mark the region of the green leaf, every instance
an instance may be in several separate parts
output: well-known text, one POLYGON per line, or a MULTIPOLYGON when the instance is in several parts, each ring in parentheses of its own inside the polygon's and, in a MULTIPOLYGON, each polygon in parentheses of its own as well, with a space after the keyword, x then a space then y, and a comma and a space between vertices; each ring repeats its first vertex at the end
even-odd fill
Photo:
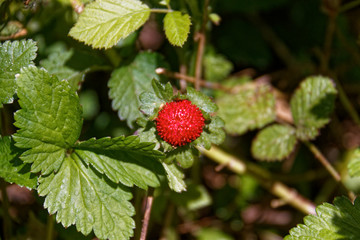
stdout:
POLYGON ((213 228, 203 228, 197 232, 196 233, 195 235, 197 236, 196 240, 206 240, 210 239, 215 240, 231 240, 235 239, 233 238, 224 232, 219 229, 213 228))
POLYGON ((98 0, 87 5, 80 16, 78 21, 72 29, 70 30, 69 35, 78 40, 90 45, 94 48, 109 48, 113 46, 121 39, 126 37, 144 24, 150 16, 150 10, 147 5, 144 4, 137 0, 98 0))
POLYGON ((33 66, 22 69, 20 74, 17 79, 19 103, 22 108, 15 113, 15 126, 19 128, 18 132, 13 136, 17 147, 22 148, 29 149, 22 154, 20 158, 25 162, 32 163, 32 172, 42 172, 42 174, 48 174, 59 169, 65 157, 66 150, 72 147, 79 137, 82 125, 81 110, 78 96, 69 86, 68 81, 60 81, 43 69, 39 69, 33 66))
POLYGON ((155 93, 158 98, 163 100, 166 101, 171 101, 173 97, 173 89, 170 83, 169 82, 165 85, 161 84, 160 81, 153 79, 152 83, 152 87, 155 93))
POLYGON ((301 224, 290 230, 290 234, 283 239, 288 240, 309 239, 314 240, 327 240, 350 239, 360 239, 360 203, 359 199, 356 199, 354 205, 346 197, 336 197, 333 204, 325 203, 316 208, 317 215, 309 215, 304 218, 304 224, 301 224))
POLYGON ((333 82, 329 78, 320 76, 313 76, 305 79, 295 93, 291 100, 291 109, 294 121, 297 128, 297 136, 302 140, 310 140, 315 138, 319 133, 319 129, 326 125, 330 121, 329 116, 333 110, 334 106, 334 102, 337 92, 333 82))
POLYGON ((172 12, 167 13, 164 19, 164 26, 165 34, 170 43, 173 45, 182 47, 187 39, 188 35, 190 31, 190 27, 191 23, 190 16, 187 14, 182 15, 180 11, 174 11, 172 12))
POLYGON ((214 144, 219 145, 225 140, 225 132, 223 129, 225 125, 225 122, 219 117, 216 116, 211 118, 211 121, 208 127, 209 133, 209 137, 210 141, 214 144))
POLYGON ((0 42, 0 106, 1 108, 2 104, 11 103, 13 100, 13 96, 16 90, 15 75, 20 72, 21 68, 32 64, 36 56, 37 47, 35 42, 31 40, 22 40, 20 41, 12 41, 14 42, 7 41, 2 44, 0 42))
POLYGON ((138 118, 142 116, 139 110, 140 103, 139 96, 142 92, 152 90, 151 85, 152 78, 159 80, 159 76, 155 73, 155 69, 165 64, 160 54, 145 52, 144 53, 138 54, 133 62, 129 65, 116 69, 112 74, 108 83, 109 89, 110 87, 109 94, 110 98, 113 99, 112 104, 113 109, 118 111, 119 118, 123 120, 126 119, 128 124, 132 129, 134 121, 138 118))
POLYGON ((186 185, 184 181, 184 175, 182 171, 177 167, 175 163, 172 163, 168 164, 163 162, 162 164, 167 174, 168 182, 170 189, 171 189, 176 192, 181 192, 186 191, 186 185))
POLYGON ((204 58, 204 63, 203 61, 205 78, 208 81, 220 81, 225 79, 230 73, 233 69, 233 64, 223 56, 219 54, 206 54, 204 58))
POLYGON ((217 111, 218 110, 218 106, 205 94, 201 92, 195 90, 194 88, 188 87, 187 90, 187 97, 193 104, 197 105, 200 109, 206 113, 212 113, 217 111))
POLYGON ((297 141, 294 128, 286 125, 275 124, 260 131, 257 135, 252 144, 252 153, 254 157, 260 160, 274 161, 275 160, 281 160, 289 155, 293 150, 295 146, 297 141))
POLYGON ((360 177, 360 149, 356 149, 351 157, 351 159, 348 165, 348 167, 349 175, 352 177, 360 177))
POLYGON ((163 158, 165 156, 161 152, 154 150, 155 143, 142 142, 141 144, 139 137, 134 136, 112 138, 92 139, 79 143, 75 147, 75 154, 83 161, 88 164, 90 164, 101 173, 105 173, 108 178, 116 183, 120 182, 125 185, 132 187, 134 184, 146 190, 148 186, 157 187, 160 185, 158 174, 163 174, 163 168, 158 160, 159 158, 163 158))
POLYGON ((11 137, 7 136, 1 137, 0 135, 0 177, 6 179, 4 180, 11 183, 15 183, 21 186, 25 186, 32 189, 36 188, 37 184, 37 178, 35 174, 30 173, 30 164, 24 164, 19 158, 21 151, 14 146, 14 142, 11 137))
POLYGON ((163 162, 170 163, 176 160, 182 168, 188 168, 192 166, 194 161, 197 159, 198 159, 199 153, 200 152, 196 149, 191 147, 188 145, 185 146, 179 147, 167 153, 166 157, 163 162))
POLYGON ((211 197, 206 189, 203 185, 193 184, 195 183, 189 183, 188 186, 187 191, 182 193, 172 193, 170 197, 171 199, 176 205, 185 207, 190 211, 195 211, 208 206, 211 205, 212 201, 211 197))
POLYGON ((260 128, 275 120, 275 97, 268 85, 260 85, 253 87, 250 85, 244 85, 240 92, 234 95, 228 94, 222 96, 217 99, 217 103, 219 107, 218 115, 225 121, 225 130, 231 134, 242 134, 249 130, 260 128))
POLYGON ((76 224, 76 229, 86 235, 93 230, 96 236, 100 239, 105 239, 128 240, 133 234, 133 229, 135 226, 133 219, 130 217, 134 215, 134 209, 129 200, 133 197, 128 189, 119 184, 115 184, 103 178, 92 168, 85 165, 74 153, 70 157, 66 157, 58 172, 45 176, 40 177, 38 191, 40 196, 46 196, 44 205, 48 210, 50 214, 56 214, 56 220, 61 223, 65 227, 76 224))

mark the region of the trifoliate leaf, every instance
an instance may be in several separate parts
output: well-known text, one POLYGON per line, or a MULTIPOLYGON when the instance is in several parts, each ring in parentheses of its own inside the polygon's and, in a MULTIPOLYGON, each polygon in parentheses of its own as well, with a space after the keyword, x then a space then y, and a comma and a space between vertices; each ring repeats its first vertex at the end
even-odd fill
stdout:
POLYGON ((70 30, 69 35, 78 40, 90 45, 94 48, 109 48, 113 46, 121 39, 126 37, 144 24, 150 16, 150 10, 148 6, 137 0, 97 0, 87 5, 80 16, 78 21, 72 29, 70 30))
POLYGON ((182 15, 180 11, 175 11, 167 13, 164 19, 164 26, 165 34, 170 43, 173 45, 182 47, 186 40, 190 31, 190 27, 191 23, 190 16, 187 14, 182 15))
POLYGON ((290 230, 290 234, 283 239, 288 240, 297 240, 302 239, 307 240, 325 240, 354 239, 360 239, 360 200, 356 198, 354 205, 346 197, 336 197, 333 204, 325 203, 316 208, 317 215, 309 215, 304 218, 304 224, 301 224, 290 230))
POLYGON ((184 181, 184 175, 182 171, 177 167, 175 163, 166 164, 168 163, 162 163, 165 170, 167 174, 168 182, 170 189, 171 189, 176 192, 179 192, 186 191, 186 185, 184 181))
POLYGON ((216 54, 210 53, 205 55, 203 65, 204 65, 204 69, 205 79, 208 81, 220 81, 225 79, 230 73, 233 69, 233 64, 223 56, 219 54, 216 54))
POLYGON ((70 157, 66 157, 57 173, 52 173, 47 176, 42 176, 39 180, 40 184, 38 190, 40 196, 46 196, 44 205, 48 210, 50 214, 56 214, 56 220, 61 223, 65 227, 76 224, 76 229, 86 235, 93 230, 96 236, 100 239, 128 240, 133 234, 134 222, 131 216, 134 215, 134 209, 129 201, 132 197, 131 191, 120 184, 115 184, 106 179, 101 177, 91 166, 86 166, 74 153, 70 157))
POLYGON ((234 95, 228 94, 222 96, 217 99, 217 103, 219 107, 218 116, 225 120, 225 130, 230 134, 242 134, 249 130, 260 128, 275 120, 276 115, 275 108, 275 97, 268 85, 260 85, 255 87, 251 87, 246 88, 244 84, 244 88, 240 90, 240 92, 234 95))
POLYGON ((19 41, 12 41, 14 42, 7 41, 2 44, 0 42, 0 103, 0 107, 2 107, 2 104, 9 103, 13 102, 13 96, 16 90, 15 75, 20 72, 21 68, 32 64, 36 56, 37 47, 35 42, 31 40, 23 40, 19 41))
POLYGON ((349 175, 352 177, 360 177, 360 149, 356 149, 351 157, 351 159, 348 165, 348 167, 349 175))
POLYGON ((188 168, 192 166, 194 161, 197 159, 198 159, 199 153, 200 152, 196 149, 191 147, 187 146, 179 147, 171 151, 166 154, 166 159, 165 157, 164 162, 169 163, 174 162, 172 161, 177 161, 179 165, 183 168, 188 168))
POLYGON ((24 164, 19 158, 21 151, 14 146, 14 141, 8 136, 0 137, 0 177, 11 183, 15 183, 21 186, 25 186, 32 189, 36 188, 37 184, 37 178, 35 174, 30 173, 30 164, 24 164))
POLYGON ((259 132, 253 142, 251 150, 254 157, 260 160, 265 160, 270 161, 281 160, 289 155, 293 150, 295 146, 297 141, 295 131, 293 127, 285 125, 275 124, 264 129, 259 132))
POLYGON ((212 101, 211 100, 208 96, 201 92, 195 90, 194 88, 188 87, 187 90, 187 97, 192 103, 193 104, 200 108, 200 110, 204 111, 206 113, 212 113, 217 111, 218 110, 218 106, 212 101))
POLYGON ((144 142, 140 143, 139 137, 135 136, 130 136, 126 138, 122 136, 123 137, 95 139, 92 139, 79 143, 75 147, 75 154, 86 163, 92 165, 97 170, 102 173, 105 173, 108 178, 116 183, 120 182, 127 186, 133 186, 134 184, 146 190, 148 186, 157 187, 160 185, 158 174, 163 174, 163 168, 158 160, 159 158, 163 158, 165 156, 161 152, 154 150, 155 143, 144 142))
POLYGON ((172 192, 170 196, 171 200, 178 206, 181 206, 185 207, 190 211, 195 211, 208 206, 212 203, 212 201, 211 197, 206 189, 203 185, 193 184, 195 183, 189 183, 187 189, 187 191, 182 193, 176 193, 172 192))
POLYGON ((19 102, 21 109, 15 113, 15 126, 19 128, 18 132, 14 136, 17 147, 22 148, 29 149, 22 154, 20 158, 25 162, 32 163, 32 172, 42 172, 42 174, 48 174, 59 169, 65 157, 67 149, 73 146, 79 137, 82 125, 81 110, 78 96, 69 86, 68 81, 59 81, 55 76, 51 75, 43 69, 39 69, 33 66, 22 69, 16 81, 18 88, 18 92, 19 102))
POLYGON ((334 106, 334 102, 337 92, 333 82, 329 78, 320 76, 313 76, 305 79, 295 93, 291 100, 291 109, 294 121, 297 128, 297 136, 302 140, 310 140, 315 138, 319 133, 319 129, 326 125, 330 121, 329 116, 333 110, 334 106))
POLYGON ((165 65, 161 56, 155 53, 143 52, 145 53, 138 54, 134 61, 129 65, 116 69, 112 74, 108 83, 109 89, 110 87, 109 94, 110 98, 113 99, 112 104, 113 109, 118 111, 119 119, 125 120, 126 118, 128 126, 132 128, 134 122, 137 118, 142 116, 139 110, 140 103, 139 96, 142 92, 148 91, 152 92, 151 83, 152 79, 156 79, 159 80, 159 76, 155 73, 155 69, 165 65))

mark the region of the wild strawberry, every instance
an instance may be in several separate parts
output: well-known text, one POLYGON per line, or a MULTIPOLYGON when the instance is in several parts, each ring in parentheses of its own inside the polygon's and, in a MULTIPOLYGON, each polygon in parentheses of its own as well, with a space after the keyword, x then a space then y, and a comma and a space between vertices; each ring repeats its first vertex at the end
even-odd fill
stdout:
POLYGON ((195 140, 200 136, 203 131, 203 128, 205 124, 205 120, 202 113, 199 108, 188 100, 176 100, 167 104, 160 110, 156 119, 156 128, 159 135, 163 140, 175 147, 185 145, 195 140))

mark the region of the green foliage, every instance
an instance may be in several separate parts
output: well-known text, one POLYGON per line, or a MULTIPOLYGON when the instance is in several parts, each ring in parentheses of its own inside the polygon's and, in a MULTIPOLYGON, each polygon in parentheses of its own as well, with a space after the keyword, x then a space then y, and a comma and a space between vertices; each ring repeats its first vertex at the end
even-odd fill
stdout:
POLYGON ((201 230, 196 233, 197 239, 198 240, 206 240, 210 239, 215 240, 233 240, 233 238, 227 234, 215 228, 202 228, 201 230))
POLYGON ((205 79, 208 81, 220 81, 225 79, 230 73, 233 69, 233 64, 229 61, 223 56, 219 54, 217 54, 209 53, 204 56, 204 61, 203 66, 204 64, 204 69, 205 79))
POLYGON ((257 135, 252 144, 252 153, 254 157, 260 160, 274 161, 275 160, 281 160, 289 155, 293 150, 295 146, 297 141, 294 128, 286 125, 274 124, 260 131, 257 135))
POLYGON ((349 239, 360 239, 360 227, 359 223, 360 215, 360 206, 359 199, 356 199, 353 205, 346 197, 336 197, 333 204, 325 203, 316 208, 317 216, 311 215, 304 217, 304 224, 301 224, 290 230, 290 235, 286 236, 285 240, 309 239, 326 240, 349 239))
POLYGON ((353 153, 351 157, 351 159, 348 165, 349 176, 350 175, 352 177, 360 177, 360 149, 356 149, 353 153))
POLYGON ((76 223, 77 230, 86 235, 93 230, 96 236, 102 239, 117 239, 122 240, 129 239, 133 234, 132 230, 135 226, 133 219, 131 217, 134 213, 134 209, 129 201, 132 197, 131 191, 121 185, 116 185, 105 178, 101 178, 98 172, 91 167, 86 165, 76 154, 72 154, 70 157, 66 157, 57 173, 51 173, 50 175, 42 176, 39 180, 40 184, 38 190, 40 196, 46 196, 44 205, 48 210, 50 214, 56 214, 56 220, 62 223, 65 228, 76 223))
POLYGON ((151 90, 151 80, 155 79, 159 80, 159 76, 155 73, 155 69, 165 64, 162 58, 159 54, 147 52, 145 52, 138 55, 130 65, 120 67, 113 72, 108 83, 109 89, 110 87, 109 94, 110 98, 113 99, 112 104, 113 109, 118 111, 119 118, 123 120, 126 119, 128 126, 132 128, 134 127, 134 121, 142 114, 138 111, 140 104, 139 96, 142 92, 151 90))
POLYGON ((182 193, 172 193, 170 197, 174 203, 178 206, 180 206, 184 207, 189 210, 193 211, 209 206, 212 202, 212 200, 208 192, 204 186, 192 183, 191 182, 188 186, 187 191, 182 193))
POLYGON ((113 46, 121 39, 126 37, 144 24, 150 15, 150 10, 147 5, 144 4, 137 0, 97 0, 87 5, 84 10, 75 26, 70 30, 69 35, 80 41, 92 46, 94 48, 109 48, 113 46))
POLYGON ((13 102, 13 96, 16 90, 15 75, 20 72, 20 68, 33 64, 33 60, 37 57, 36 56, 37 47, 35 42, 31 40, 23 40, 19 41, 12 41, 14 42, 7 41, 1 44, 0 45, 0 107, 1 109, 2 104, 9 103, 13 102))
POLYGON ((184 181, 184 177, 185 177, 182 171, 177 167, 175 163, 169 163, 169 164, 162 162, 163 166, 166 172, 167 177, 169 186, 173 191, 178 192, 186 191, 186 184, 184 181))
POLYGON ((32 189, 36 188, 37 184, 37 178, 35 174, 30 173, 30 164, 24 164, 19 158, 21 151, 14 146, 14 142, 11 137, 7 136, 1 137, 0 135, 0 177, 6 181, 11 183, 15 183, 21 186, 25 186, 32 189))
POLYGON ((180 11, 175 11, 167 13, 164 19, 164 28, 166 36, 170 43, 176 46, 183 46, 187 38, 190 31, 190 27, 191 23, 190 16, 187 14, 182 15, 180 11))
POLYGON ((82 126, 81 109, 78 96, 70 87, 67 81, 59 81, 54 75, 50 75, 46 70, 37 68, 32 66, 22 69, 16 81, 18 88, 17 92, 21 109, 15 113, 15 125, 20 129, 14 136, 17 147, 27 149, 20 157, 24 162, 33 163, 31 168, 34 173, 40 171, 44 174, 48 174, 59 169, 66 155, 66 151, 78 140, 82 126))
POLYGON ((253 86, 249 85, 244 85, 237 94, 229 94, 221 96, 216 100, 219 107, 218 115, 226 121, 225 130, 231 134, 242 134, 247 131, 262 127, 267 124, 275 120, 275 97, 268 85, 253 86))
POLYGON ((76 144, 74 148, 76 156, 87 164, 90 164, 98 171, 105 174, 109 179, 116 183, 120 182, 125 185, 132 187, 134 184, 146 190, 148 186, 158 187, 160 183, 158 178, 158 174, 162 174, 162 167, 157 159, 162 158, 163 154, 160 152, 153 150, 155 144, 149 143, 140 143, 138 137, 132 136, 126 137, 128 138, 122 137, 112 138, 92 139, 76 144))
POLYGON ((319 129, 326 125, 330 121, 329 116, 333 110, 334 106, 334 102, 337 92, 333 82, 329 78, 320 76, 313 76, 305 79, 295 93, 291 100, 291 109, 295 124, 297 128, 296 135, 302 140, 310 140, 315 138, 319 133, 319 129))

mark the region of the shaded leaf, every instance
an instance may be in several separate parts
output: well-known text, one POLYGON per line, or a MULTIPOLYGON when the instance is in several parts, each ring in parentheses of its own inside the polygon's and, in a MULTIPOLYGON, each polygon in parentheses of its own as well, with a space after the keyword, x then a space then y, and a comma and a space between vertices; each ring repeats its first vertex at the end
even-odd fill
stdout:
POLYGON ((166 158, 164 160, 166 163, 170 163, 174 161, 177 161, 179 165, 183 168, 188 168, 192 166, 194 161, 198 159, 199 153, 200 152, 196 149, 191 147, 188 146, 190 145, 185 145, 187 146, 179 147, 171 151, 166 154, 166 158))
POLYGON ((205 78, 208 81, 220 81, 225 79, 230 73, 233 69, 233 64, 223 56, 219 54, 206 54, 204 58, 204 63, 203 61, 205 78))
POLYGON ((17 81, 19 102, 21 109, 15 113, 15 126, 20 128, 14 136, 17 147, 28 149, 20 157, 24 162, 33 163, 31 168, 33 172, 42 172, 42 174, 48 174, 59 169, 65 156, 67 149, 71 147, 79 137, 82 125, 81 110, 78 96, 69 86, 68 81, 59 81, 55 76, 51 76, 48 72, 43 69, 38 69, 34 66, 30 66, 22 69, 17 81))
POLYGON ((336 197, 333 204, 326 203, 319 205, 316 209, 317 216, 313 215, 309 215, 304 218, 304 224, 300 224, 296 227, 291 229, 289 235, 283 239, 288 240, 309 239, 314 240, 327 240, 350 239, 360 239, 360 204, 359 199, 356 199, 354 205, 346 197, 336 197))
POLYGON ((156 79, 159 80, 159 76, 155 73, 155 69, 161 66, 165 65, 161 56, 155 53, 143 52, 145 53, 138 54, 131 64, 117 69, 113 72, 108 83, 109 89, 109 95, 112 100, 112 106, 114 110, 118 110, 119 117, 123 120, 127 119, 127 123, 132 129, 134 121, 138 118, 142 116, 139 110, 140 103, 139 96, 142 92, 148 91, 152 92, 151 83, 152 79, 156 79))
POLYGON ((217 103, 219 107, 218 116, 225 120, 225 130, 231 134, 242 134, 249 130, 260 128, 275 120, 275 98, 269 86, 265 85, 261 85, 253 87, 244 85, 240 92, 234 95, 228 94, 222 96, 217 99, 217 103))
POLYGON ((348 167, 349 175, 352 177, 360 177, 360 149, 356 149, 351 157, 351 159, 348 165, 348 167))
POLYGON ((253 142, 251 150, 254 157, 260 160, 274 161, 275 160, 281 160, 289 155, 293 150, 295 146, 297 141, 294 128, 286 125, 275 124, 264 129, 259 132, 253 142))
POLYGON ((139 137, 134 136, 110 138, 92 139, 76 144, 75 149, 75 154, 86 163, 91 165, 100 172, 105 174, 111 180, 117 183, 120 181, 123 184, 127 186, 133 186, 134 184, 146 190, 148 186, 158 187, 160 183, 157 174, 163 174, 163 168, 158 160, 159 159, 165 157, 161 152, 154 150, 155 143, 144 142, 140 143, 139 137))
POLYGON ((329 116, 333 110, 334 106, 334 101, 336 97, 337 91, 335 88, 334 84, 329 78, 320 76, 313 76, 305 79, 295 93, 291 100, 291 109, 294 121, 297 128, 297 136, 302 140, 310 140, 315 138, 319 133, 319 129, 326 125, 330 121, 329 116))
POLYGON ((170 189, 171 189, 176 192, 179 192, 186 191, 186 185, 184 181, 184 177, 185 177, 182 171, 177 167, 175 163, 169 163, 171 164, 163 163, 162 163, 165 170, 167 174, 168 182, 170 189))
POLYGON ((97 0, 87 5, 82 13, 74 27, 70 30, 69 35, 78 40, 90 45, 94 48, 109 48, 113 46, 121 39, 126 37, 144 24, 150 16, 150 10, 148 6, 137 0, 97 0))
POLYGON ((90 167, 85 165, 74 153, 70 157, 66 157, 57 173, 52 173, 47 176, 42 176, 39 180, 40 184, 38 190, 40 196, 46 196, 44 205, 48 210, 50 214, 56 214, 56 220, 61 223, 65 227, 76 224, 76 229, 86 235, 93 230, 96 236, 101 239, 110 239, 128 240, 133 234, 133 229, 135 226, 133 219, 130 217, 134 215, 134 209, 129 201, 132 197, 131 191, 119 184, 114 184, 103 178, 90 167))
POLYGON ((190 27, 191 23, 190 16, 187 14, 182 15, 180 11, 174 11, 172 12, 167 13, 164 19, 164 26, 165 34, 167 38, 172 45, 179 46, 183 46, 183 45, 187 39, 188 35, 190 31, 190 27))
POLYGON ((190 211, 195 211, 208 206, 211 205, 212 201, 211 197, 206 189, 203 185, 193 184, 195 183, 189 183, 186 192, 178 193, 172 193, 170 197, 171 199, 176 205, 185 207, 190 211))
POLYGON ((12 41, 14 42, 7 41, 1 44, 0 45, 0 103, 0 107, 6 103, 11 103, 16 90, 15 75, 20 72, 20 69, 29 65, 32 65, 34 60, 36 56, 37 47, 35 42, 31 40, 22 40, 20 41, 12 41))
POLYGON ((17 184, 21 186, 25 186, 32 189, 36 188, 37 184, 37 179, 36 175, 30 173, 30 164, 24 164, 19 158, 21 151, 15 147, 12 139, 8 136, 0 137, 0 177, 4 179, 8 182, 17 184))

